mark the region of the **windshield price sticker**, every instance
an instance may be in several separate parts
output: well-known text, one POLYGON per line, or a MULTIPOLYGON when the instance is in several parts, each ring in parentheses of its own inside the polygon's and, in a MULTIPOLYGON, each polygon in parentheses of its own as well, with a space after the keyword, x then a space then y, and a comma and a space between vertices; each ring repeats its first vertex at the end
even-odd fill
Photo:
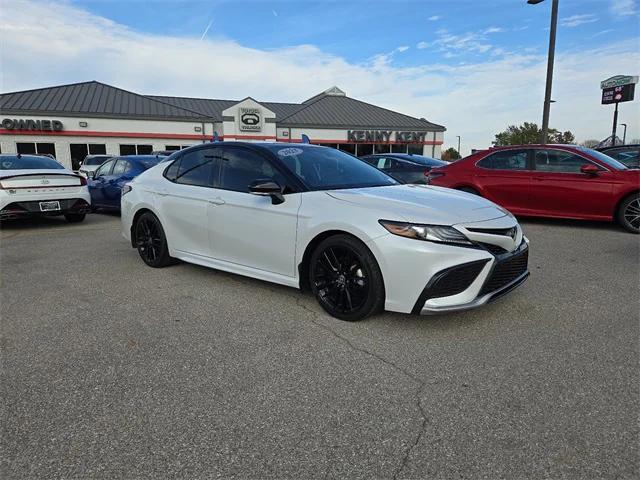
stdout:
POLYGON ((299 155, 303 153, 303 150, 299 148, 285 148, 277 151, 278 155, 284 157, 291 156, 295 156, 299 155))

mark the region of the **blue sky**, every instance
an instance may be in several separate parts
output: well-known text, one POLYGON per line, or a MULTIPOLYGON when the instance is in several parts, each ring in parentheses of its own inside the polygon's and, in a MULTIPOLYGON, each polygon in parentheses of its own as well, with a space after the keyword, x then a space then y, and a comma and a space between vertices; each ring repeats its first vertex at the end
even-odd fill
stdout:
MULTIPOLYGON (((137 30, 155 34, 161 32, 177 36, 200 37, 205 33, 208 38, 231 39, 251 48, 272 49, 311 43, 327 53, 338 55, 352 62, 361 62, 380 54, 387 54, 396 50, 393 59, 397 66, 410 66, 432 61, 455 64, 475 61, 494 54, 501 48, 507 51, 545 52, 547 48, 551 0, 538 5, 528 5, 525 0, 399 0, 379 1, 373 0, 263 1, 177 1, 173 0, 127 1, 77 1, 73 3, 96 14, 137 30)), ((587 48, 638 35, 638 15, 627 14, 637 8, 633 0, 561 0, 559 21, 558 49, 587 48)))
MULTIPOLYGON (((300 102, 336 84, 353 97, 447 126, 445 146, 457 144, 456 135, 462 135, 462 151, 489 146, 495 134, 510 125, 530 121, 540 123, 544 85, 551 0, 531 6, 524 0, 318 1, 193 1, 159 0, 155 1, 3 0, 0 10, 0 91, 10 91, 91 80, 97 80, 140 93, 198 97, 239 99, 250 96, 259 100, 300 102)), ((561 0, 551 127, 573 131, 579 141, 589 138, 602 139, 610 133, 612 107, 600 105, 600 81, 615 74, 640 74, 639 0, 561 0)), ((629 124, 629 138, 640 138, 640 117, 636 102, 621 105, 620 121, 629 124)))

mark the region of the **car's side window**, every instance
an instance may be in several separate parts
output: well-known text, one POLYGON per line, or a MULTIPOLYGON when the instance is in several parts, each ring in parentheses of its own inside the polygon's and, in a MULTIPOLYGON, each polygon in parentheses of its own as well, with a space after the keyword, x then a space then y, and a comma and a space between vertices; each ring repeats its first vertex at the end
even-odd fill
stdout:
POLYGON ((480 167, 491 169, 508 170, 528 170, 528 150, 505 150, 496 152, 484 158, 477 165, 480 167))
POLYGON ((96 179, 97 177, 109 175, 113 166, 115 162, 115 160, 110 160, 97 169, 97 170, 95 174, 96 179))
POLYGON ((603 152, 610 156, 628 166, 633 163, 637 163, 638 159, 640 159, 640 149, 636 149, 632 150, 628 150, 610 151, 603 152))
POLYGON ((118 159, 115 164, 114 168, 113 169, 112 175, 121 175, 125 173, 129 170, 130 170, 130 166, 129 162, 123 159, 118 159))
POLYGON ((598 165, 572 152, 561 150, 545 149, 535 150, 535 167, 536 171, 556 173, 581 173, 581 165, 590 164, 595 165, 602 170, 598 165))
POLYGON ((213 187, 217 175, 220 157, 220 149, 216 148, 205 148, 186 153, 177 161, 170 166, 165 175, 169 179, 177 183, 181 184, 205 187, 213 187))
POLYGON ((390 168, 391 167, 391 163, 390 159, 383 157, 377 157, 377 161, 375 165, 378 169, 385 170, 390 168))
POLYGON ((220 175, 220 188, 240 192, 249 192, 249 187, 250 183, 256 180, 269 179, 275 181, 283 187, 287 184, 286 178, 282 175, 270 161, 257 153, 243 148, 223 148, 224 152, 222 156, 220 175))

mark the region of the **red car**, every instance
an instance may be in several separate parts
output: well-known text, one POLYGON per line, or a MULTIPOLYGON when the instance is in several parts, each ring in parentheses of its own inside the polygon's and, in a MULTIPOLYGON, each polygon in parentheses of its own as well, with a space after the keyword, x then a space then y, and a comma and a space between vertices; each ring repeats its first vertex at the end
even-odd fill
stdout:
POLYGON ((618 161, 600 152, 583 147, 566 145, 523 145, 519 146, 498 147, 479 152, 449 165, 433 169, 429 177, 429 184, 457 189, 480 195, 504 207, 516 215, 612 221, 616 220, 625 228, 634 233, 640 233, 640 170, 629 169, 618 161))

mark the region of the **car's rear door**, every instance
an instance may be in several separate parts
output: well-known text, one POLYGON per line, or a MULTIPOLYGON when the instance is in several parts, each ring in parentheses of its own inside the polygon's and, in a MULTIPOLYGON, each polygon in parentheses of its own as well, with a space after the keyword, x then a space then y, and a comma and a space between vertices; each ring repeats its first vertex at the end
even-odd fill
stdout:
POLYGON ((480 193, 490 200, 516 213, 526 214, 530 207, 530 191, 533 175, 531 165, 532 149, 513 149, 499 150, 485 157, 477 163, 474 173, 474 183, 480 189, 480 193))
POLYGON ((214 180, 218 175, 220 152, 218 148, 212 146, 188 151, 177 157, 171 164, 164 173, 165 178, 164 187, 159 187, 156 193, 158 208, 162 215, 162 219, 168 241, 172 249, 198 257, 211 257, 211 252, 209 238, 209 223, 208 218, 210 202, 214 202, 217 195, 214 189, 214 180))
POLYGON ((95 172, 93 179, 88 179, 89 188, 93 207, 94 206, 106 206, 105 195, 105 189, 111 176, 112 171, 116 161, 116 159, 111 159, 100 166, 95 172))
POLYGON ((296 277, 295 256, 297 217, 301 201, 301 194, 286 194, 284 203, 274 204, 269 196, 260 196, 249 193, 249 183, 259 179, 269 179, 274 180, 284 187, 288 182, 286 177, 271 160, 267 155, 245 147, 237 146, 222 146, 223 158, 220 163, 220 174, 216 198, 209 208, 210 239, 212 255, 217 259, 227 262, 289 277, 296 277))
POLYGON ((613 177, 611 172, 604 167, 574 152, 568 150, 549 148, 537 148, 535 152, 534 165, 535 169, 531 191, 531 204, 537 213, 550 216, 567 217, 592 217, 609 218, 612 213, 612 188, 613 177), (597 174, 586 174, 581 172, 581 166, 587 164, 595 165, 599 170, 597 174))

